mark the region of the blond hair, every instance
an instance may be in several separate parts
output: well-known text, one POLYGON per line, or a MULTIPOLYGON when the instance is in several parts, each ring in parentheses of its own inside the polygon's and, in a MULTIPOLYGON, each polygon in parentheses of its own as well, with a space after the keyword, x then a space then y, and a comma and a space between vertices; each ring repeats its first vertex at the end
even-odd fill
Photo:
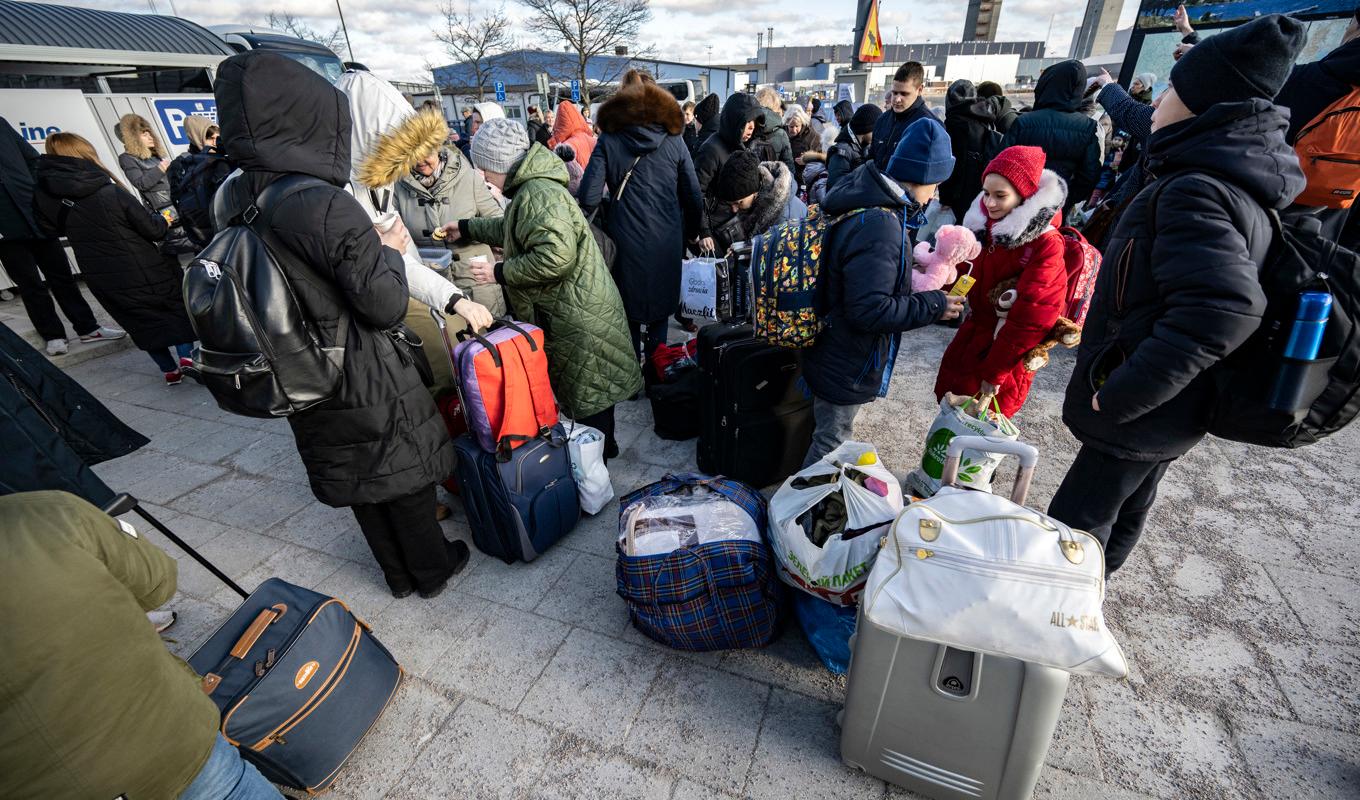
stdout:
POLYGON ((765 87, 760 89, 756 93, 756 98, 759 105, 771 110, 782 113, 782 100, 777 92, 772 87, 765 87))
POLYGON ((78 134, 66 132, 58 132, 46 138, 45 149, 46 155, 70 157, 85 160, 93 163, 112 180, 116 181, 110 171, 100 160, 92 144, 87 140, 78 134))

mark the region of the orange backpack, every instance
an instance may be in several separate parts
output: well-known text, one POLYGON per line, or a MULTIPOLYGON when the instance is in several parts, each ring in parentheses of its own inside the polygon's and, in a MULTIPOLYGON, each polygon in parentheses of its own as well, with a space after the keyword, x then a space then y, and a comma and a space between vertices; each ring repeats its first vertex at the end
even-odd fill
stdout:
POLYGON ((1360 87, 1353 87, 1351 91, 1330 105, 1300 130, 1295 140, 1295 149, 1307 181, 1306 189, 1294 200, 1297 204, 1314 207, 1349 208, 1360 190, 1360 87))

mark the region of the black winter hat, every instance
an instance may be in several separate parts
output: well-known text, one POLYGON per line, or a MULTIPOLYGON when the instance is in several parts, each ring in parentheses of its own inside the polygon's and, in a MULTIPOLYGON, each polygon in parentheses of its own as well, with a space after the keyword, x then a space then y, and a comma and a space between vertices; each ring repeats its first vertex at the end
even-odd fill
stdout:
POLYGON ((1255 98, 1272 100, 1284 84, 1306 39, 1306 26, 1289 16, 1270 14, 1204 39, 1184 54, 1171 70, 1170 81, 1180 99, 1191 112, 1201 115, 1216 103, 1241 101, 1255 98))
POLYGON ((694 112, 695 118, 701 126, 706 123, 712 118, 718 115, 720 111, 720 103, 717 93, 711 93, 700 101, 696 106, 694 112))
POLYGON ((721 202, 734 202, 758 192, 760 185, 759 158, 750 151, 742 150, 732 154, 723 165, 717 179, 715 195, 721 202))
POLYGON ((863 135, 871 132, 882 113, 882 109, 876 104, 864 104, 856 110, 851 118, 849 125, 852 132, 857 135, 863 135))

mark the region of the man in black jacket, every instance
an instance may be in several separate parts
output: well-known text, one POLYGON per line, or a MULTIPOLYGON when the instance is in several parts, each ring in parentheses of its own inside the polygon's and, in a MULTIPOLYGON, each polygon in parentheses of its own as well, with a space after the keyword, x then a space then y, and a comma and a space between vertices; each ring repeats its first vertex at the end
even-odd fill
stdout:
MULTIPOLYGON (((712 184, 729 157, 735 152, 747 149, 765 111, 753 95, 745 93, 734 93, 724 102, 719 118, 718 131, 704 141, 694 158, 694 168, 706 207, 718 203, 712 190, 712 184)), ((702 237, 707 238, 732 219, 732 214, 721 212, 713 215, 705 213, 701 226, 702 237)))
POLYGON ((821 206, 829 222, 821 257, 823 277, 818 284, 817 312, 825 327, 811 347, 801 352, 804 377, 813 395, 815 430, 804 466, 814 463, 851 436, 854 420, 862 406, 887 393, 902 332, 960 316, 964 298, 947 296, 943 291, 912 293, 910 281, 911 263, 910 232, 924 221, 924 211, 939 183, 948 177, 955 164, 943 126, 933 118, 915 123, 902 138, 885 174, 873 162, 865 163, 828 194, 821 206))
POLYGON ((1285 209, 1304 186, 1294 151, 1284 142, 1288 116, 1271 102, 1305 40, 1305 26, 1289 17, 1271 14, 1205 40, 1183 56, 1171 71, 1171 87, 1156 102, 1146 156, 1148 172, 1158 177, 1132 201, 1112 235, 1107 262, 1101 271, 1064 405, 1064 421, 1083 445, 1050 506, 1048 513, 1073 527, 1091 532, 1104 544, 1107 575, 1121 565, 1137 541, 1168 465, 1196 445, 1206 433, 1214 390, 1211 368, 1245 341, 1259 326, 1266 302, 1257 277, 1273 239, 1268 209, 1285 209))
POLYGON ((1019 116, 1006 131, 999 149, 1015 145, 1039 146, 1045 151, 1048 167, 1067 183, 1069 208, 1077 202, 1089 197, 1095 186, 1101 170, 1100 147, 1096 122, 1081 111, 1087 80, 1086 68, 1079 60, 1067 60, 1054 65, 1044 71, 1036 85, 1034 110, 1019 116))
POLYGON ((82 342, 121 338, 125 332, 112 328, 101 328, 73 276, 65 253, 58 241, 40 236, 33 216, 34 170, 39 154, 4 118, 0 117, 0 259, 7 273, 15 283, 30 320, 46 344, 48 355, 59 355, 68 352, 66 332, 53 301, 53 294, 82 342))
POLYGON ((922 118, 933 118, 921 94, 925 75, 923 65, 912 60, 903 64, 895 71, 890 91, 891 108, 879 118, 874 128, 870 156, 880 170, 885 170, 907 128, 915 121, 922 118))
POLYGON ((961 79, 953 82, 947 91, 945 127, 950 139, 956 164, 953 174, 940 186, 940 203, 951 210, 957 219, 961 221, 981 189, 984 169, 1002 136, 998 131, 997 117, 1001 110, 997 100, 981 98, 971 81, 961 79))

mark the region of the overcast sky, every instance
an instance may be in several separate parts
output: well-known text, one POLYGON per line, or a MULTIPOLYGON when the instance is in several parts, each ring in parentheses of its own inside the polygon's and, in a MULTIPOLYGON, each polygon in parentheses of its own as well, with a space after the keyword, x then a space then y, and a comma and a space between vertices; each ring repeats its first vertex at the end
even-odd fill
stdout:
MULTIPOLYGON (((710 44, 714 63, 741 63, 755 54, 757 32, 773 26, 776 46, 848 43, 852 35, 855 0, 650 0, 654 18, 644 27, 639 46, 651 45, 661 59, 708 64, 710 44)), ((438 0, 341 0, 355 57, 385 79, 429 81, 426 64, 443 65, 451 61, 431 33, 442 21, 438 0)), ((956 41, 961 38, 966 0, 880 0, 881 33, 885 42, 956 41)), ((177 14, 204 25, 241 22, 262 23, 270 12, 290 12, 315 29, 329 31, 339 23, 332 0, 173 0, 177 14)), ((1043 40, 1047 35, 1051 54, 1065 55, 1074 29, 1080 23, 1086 0, 1003 0, 998 37, 1005 40, 1043 40)), ((171 14, 171 0, 56 0, 65 4, 120 11, 171 14)), ((517 45, 547 49, 551 44, 535 38, 516 25, 517 45)), ((1120 27, 1130 25, 1137 8, 1137 0, 1126 0, 1120 27)), ((524 19, 524 8, 511 0, 504 5, 511 18, 524 19)), ((496 3, 478 0, 472 3, 474 12, 497 8, 496 3)))

